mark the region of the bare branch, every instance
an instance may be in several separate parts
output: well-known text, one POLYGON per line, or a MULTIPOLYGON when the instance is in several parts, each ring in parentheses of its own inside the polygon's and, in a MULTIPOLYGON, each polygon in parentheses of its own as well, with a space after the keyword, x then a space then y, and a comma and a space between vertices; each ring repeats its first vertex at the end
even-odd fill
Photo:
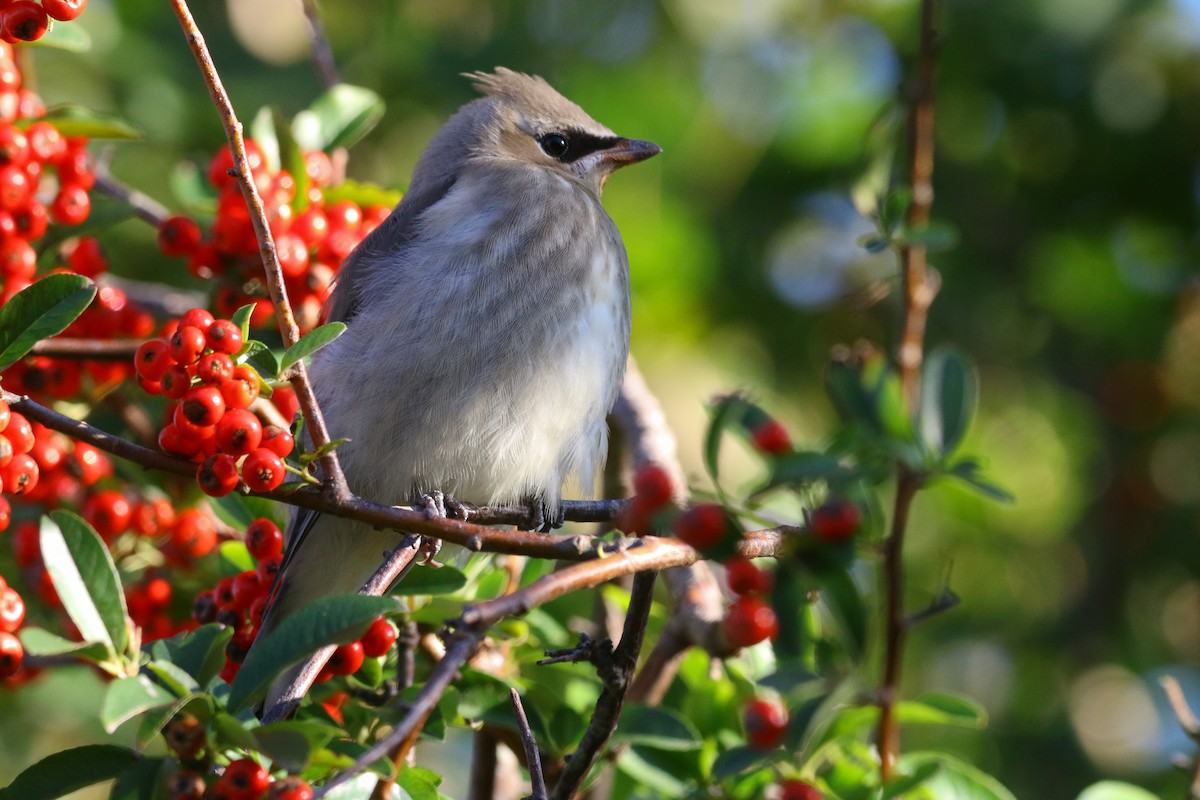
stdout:
POLYGON ((129 205, 133 210, 137 217, 157 228, 171 216, 169 209, 149 196, 118 181, 108 171, 107 165, 101 161, 96 172, 95 188, 129 205))
POLYGON ((63 337, 57 337, 36 342, 31 351, 32 355, 66 359, 78 359, 100 361, 124 361, 132 363, 137 349, 145 341, 138 339, 113 339, 109 340, 63 337))
POLYGON ((516 690, 510 688, 510 698, 526 758, 526 762, 531 780, 531 796, 526 800, 548 800, 547 790, 540 762, 540 751, 531 729, 519 695, 516 690))
POLYGON ((303 0, 302 5, 308 25, 312 59, 323 84, 327 88, 337 85, 341 81, 332 50, 325 32, 320 13, 315 0, 303 0))

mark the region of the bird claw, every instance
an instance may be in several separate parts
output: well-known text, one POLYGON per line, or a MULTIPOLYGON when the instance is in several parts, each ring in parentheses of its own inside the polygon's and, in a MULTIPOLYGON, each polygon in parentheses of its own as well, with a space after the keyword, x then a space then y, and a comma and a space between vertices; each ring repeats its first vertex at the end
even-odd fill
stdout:
POLYGON ((561 505, 551 514, 548 506, 541 497, 531 497, 526 500, 528 516, 526 529, 546 533, 563 526, 565 522, 565 513, 561 505))
POLYGON ((419 504, 428 518, 433 519, 447 518, 467 521, 472 513, 477 510, 476 506, 458 500, 438 490, 434 490, 420 495, 419 504))

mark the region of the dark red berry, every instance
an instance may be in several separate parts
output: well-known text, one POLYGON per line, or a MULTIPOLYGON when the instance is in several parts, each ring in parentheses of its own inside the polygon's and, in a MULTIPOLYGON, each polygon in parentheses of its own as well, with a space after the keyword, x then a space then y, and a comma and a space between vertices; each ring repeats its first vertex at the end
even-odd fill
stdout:
POLYGON ((219 453, 205 459, 197 469, 197 480, 202 490, 207 494, 214 497, 226 496, 236 488, 239 480, 237 465, 234 457, 226 453, 219 453))
POLYGON ((284 542, 283 535, 279 527, 269 519, 259 518, 251 522, 246 531, 246 544, 249 551, 254 558, 259 561, 277 556, 282 554, 284 542))
POLYGON ((717 504, 701 504, 688 509, 678 516, 673 523, 673 529, 680 540, 700 550, 709 549, 721 543, 730 529, 724 508, 717 504))
POLYGON ((657 509, 671 502, 673 495, 673 482, 669 473, 662 465, 655 463, 647 463, 642 465, 636 470, 634 478, 634 488, 637 496, 642 497, 651 508, 657 509))
POLYGON ((816 536, 828 542, 840 542, 852 537, 858 530, 860 523, 858 508, 852 503, 842 498, 832 498, 812 512, 811 527, 816 536))
POLYGON ((789 434, 782 424, 773 419, 768 419, 751 431, 751 438, 755 447, 762 452, 772 455, 783 455, 792 451, 792 445, 789 434))
POLYGON ((727 572, 727 581, 731 591, 740 595, 757 593, 761 594, 766 592, 770 589, 771 583, 770 574, 759 568, 746 558, 735 555, 728 559, 725 564, 727 572))
POLYGON ((762 599, 755 595, 747 595, 737 598, 730 606, 728 612, 723 621, 723 629, 727 639, 735 648, 752 646, 775 636, 778 631, 778 621, 774 610, 762 599))
POLYGON ((208 347, 217 352, 232 355, 238 352, 243 344, 243 338, 241 330, 237 325, 228 320, 216 320, 208 326, 205 332, 208 347))
POLYGON ((358 671, 365 659, 363 646, 359 640, 337 648, 326 665, 334 675, 349 675, 358 671))
POLYGON ((781 783, 781 789, 780 800, 824 800, 824 796, 822 792, 807 782, 799 780, 789 780, 781 783))
POLYGON ((23 647, 19 639, 11 633, 5 632, 0 632, 0 679, 8 678, 16 674, 22 665, 24 653, 23 647))
POLYGON ((197 223, 188 217, 176 216, 166 220, 159 226, 157 242, 160 250, 166 256, 187 256, 193 253, 201 241, 201 232, 197 223))
POLYGON ((772 749, 782 741, 788 721, 787 712, 781 705, 757 698, 749 704, 744 715, 745 728, 749 744, 756 749, 772 749))
POLYGON ((269 800, 312 800, 314 793, 310 785, 298 776, 286 776, 272 783, 267 796, 269 800))
POLYGON ((259 800, 266 792, 269 786, 270 780, 269 774, 265 768, 252 758, 244 758, 232 762, 226 769, 223 775, 217 780, 217 786, 228 792, 229 800, 259 800))
POLYGON ((364 655, 368 657, 379 657, 385 655, 390 649, 397 639, 397 631, 394 625, 384 617, 379 617, 371 625, 360 639, 364 655))

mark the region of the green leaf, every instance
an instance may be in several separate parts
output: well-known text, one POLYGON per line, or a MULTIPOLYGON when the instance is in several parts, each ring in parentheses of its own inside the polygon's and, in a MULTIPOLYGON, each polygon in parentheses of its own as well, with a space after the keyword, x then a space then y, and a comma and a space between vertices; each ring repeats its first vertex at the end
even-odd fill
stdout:
POLYGON ((85 28, 76 24, 66 24, 51 20, 51 24, 47 31, 41 38, 34 41, 24 43, 24 46, 41 47, 79 53, 89 51, 92 46, 92 39, 85 28))
POLYGON ((65 104, 49 109, 46 114, 38 120, 48 122, 65 137, 86 137, 92 139, 141 139, 143 134, 126 121, 114 115, 98 112, 85 107, 71 104, 65 104))
POLYGON ((46 276, 19 292, 0 308, 0 369, 4 369, 27 354, 38 341, 57 335, 67 328, 90 304, 97 290, 91 280, 79 275, 60 273, 46 276))
POLYGON ((441 567, 421 566, 410 571, 403 581, 393 588, 391 594, 396 595, 433 595, 450 594, 464 587, 467 582, 467 576, 461 571, 449 564, 441 567))
POLYGON ((200 686, 193 676, 184 669, 170 661, 162 660, 152 660, 142 668, 159 684, 178 697, 185 697, 200 690, 200 686))
POLYGON ((146 675, 141 674, 119 679, 109 683, 99 717, 106 731, 111 734, 124 722, 149 709, 172 704, 176 698, 166 690, 155 685, 146 675))
POLYGON ((848 360, 834 360, 830 365, 826 373, 826 390, 835 408, 845 421, 861 425, 871 431, 880 431, 880 425, 874 400, 864 386, 859 372, 855 365, 848 360))
POLYGON ((375 786, 379 782, 379 777, 373 774, 366 773, 358 775, 346 782, 337 786, 324 795, 325 800, 368 800, 375 786))
POLYGON ((27 627, 20 630, 19 637, 26 652, 31 655, 44 656, 72 654, 82 659, 92 661, 102 661, 108 654, 107 648, 103 643, 97 642, 90 643, 71 641, 43 629, 32 627, 27 627))
POLYGON ((438 800, 440 796, 438 789, 442 778, 436 773, 420 767, 411 766, 401 770, 397 777, 396 784, 414 800, 438 800))
POLYGON ((152 646, 151 651, 155 659, 169 661, 193 677, 199 686, 205 686, 218 673, 224 662, 224 650, 233 633, 231 628, 214 623, 210 623, 184 634, 155 642, 152 646))
POLYGON ((746 413, 748 405, 744 398, 737 395, 720 396, 709 406, 710 422, 705 436, 704 455, 704 463, 715 484, 719 476, 719 457, 722 438, 727 428, 740 424, 746 413))
POLYGON ((922 440, 930 450, 944 456, 952 453, 962 441, 976 409, 978 392, 978 376, 972 364, 956 351, 940 348, 928 356, 923 367, 921 398, 918 423, 922 440))
POLYGON ((230 713, 219 711, 213 715, 211 725, 220 747, 236 747, 248 750, 252 750, 258 745, 249 726, 230 713))
POLYGON ((281 374, 290 367, 333 341, 344 333, 347 327, 343 322, 331 322, 313 329, 303 336, 294 344, 287 349, 281 358, 277 375, 281 374))
POLYGON ((243 346, 239 352, 239 355, 249 349, 251 341, 250 330, 250 320, 257 305, 251 303, 240 306, 230 318, 230 321, 239 327, 243 338, 243 346))
POLYGON ((259 109, 251 123, 250 130, 250 137, 262 153, 265 164, 270 172, 275 173, 281 169, 280 147, 276 131, 276 120, 278 116, 278 111, 270 106, 265 106, 259 109))
POLYGON ((630 748, 617 760, 617 768, 635 780, 639 786, 652 791, 651 796, 663 798, 676 798, 686 796, 688 786, 671 772, 649 761, 638 752, 637 748, 630 748))
POLYGON ((906 774, 918 774, 931 762, 940 768, 925 783, 923 788, 936 798, 953 798, 957 800, 1017 800, 1014 796, 993 777, 972 766, 943 753, 911 753, 900 757, 899 768, 906 774))
POLYGON ((372 184, 360 183, 350 180, 345 180, 339 185, 326 188, 324 192, 326 206, 344 200, 349 200, 364 208, 379 207, 395 207, 400 201, 403 196, 402 192, 372 184))
POLYGON ((69 511, 60 509, 51 512, 49 518, 43 517, 40 534, 42 556, 52 581, 64 607, 86 641, 103 642, 112 648, 116 654, 124 653, 128 643, 127 613, 120 580, 108 549, 99 536, 83 518, 69 511))
POLYGON ((279 372, 278 362, 274 353, 264 344, 256 340, 251 340, 243 353, 235 360, 240 364, 245 363, 252 367, 262 376, 276 376, 279 372))
POLYGON ((818 481, 844 481, 855 473, 842 466, 836 457, 824 453, 808 451, 797 451, 773 459, 771 463, 771 472, 766 484, 753 493, 758 495, 782 485, 801 486, 818 481))
POLYGON ((613 741, 671 751, 685 751, 699 749, 702 744, 701 737, 692 723, 677 713, 664 707, 651 707, 639 705, 628 705, 621 712, 620 724, 612 737, 613 741))
POLYGON ((182 205, 185 211, 194 216, 211 216, 215 214, 217 202, 217 191, 208 182, 205 169, 190 161, 181 161, 176 163, 169 176, 169 184, 173 195, 182 205))
POLYGON ((268 756, 277 766, 292 772, 299 772, 306 767, 313 750, 311 741, 305 733, 282 724, 263 726, 253 730, 253 735, 257 743, 257 749, 268 756))
POLYGON ((297 114, 292 125, 293 138, 305 149, 331 150, 340 147, 348 148, 365 136, 382 118, 385 108, 382 98, 372 90, 347 84, 339 84, 330 88, 314 101, 308 109, 297 114))
POLYGON ((946 474, 958 478, 989 498, 1002 502, 1013 502, 1015 499, 1013 495, 1003 488, 999 487, 982 477, 979 465, 972 460, 965 460, 956 464, 948 470, 946 474))
POLYGON ((763 751, 743 745, 734 747, 721 753, 713 764, 712 769, 712 777, 717 780, 722 780, 742 773, 764 763, 764 755, 763 751))
POLYGON ((909 244, 924 246, 930 252, 943 252, 952 248, 958 244, 960 237, 958 229, 950 223, 939 220, 929 221, 923 228, 905 231, 902 236, 903 240, 909 244))
POLYGON ((978 729, 987 725, 987 711, 976 701, 968 697, 946 693, 926 693, 910 701, 903 701, 897 705, 897 718, 903 724, 929 724, 978 729))
POLYGON ((149 709, 141 714, 135 735, 135 742, 139 750, 143 750, 150 745, 169 721, 182 711, 186 707, 197 702, 207 704, 211 699, 205 696, 187 696, 176 699, 173 703, 149 709))
POLYGON ((56 800, 74 791, 115 777, 140 760, 138 755, 130 749, 113 745, 100 744, 76 747, 51 754, 22 772, 11 784, 0 790, 0 800, 56 800))
POLYGON ((835 618, 843 628, 851 651, 856 656, 861 655, 865 649, 867 630, 867 611, 860 592, 848 572, 841 569, 832 569, 818 576, 822 592, 821 596, 833 612, 835 618))
POLYGON ((884 788, 882 800, 889 800, 893 798, 900 797, 927 782, 941 767, 938 763, 931 762, 920 765, 912 774, 902 774, 889 781, 884 788))
POLYGON ((1140 787, 1123 782, 1115 781, 1101 781, 1087 788, 1078 796, 1077 800, 1158 800, 1158 796, 1140 787))
POLYGON ((229 526, 238 530, 245 530, 255 519, 266 518, 278 524, 282 521, 279 517, 278 508, 275 502, 264 498, 236 493, 213 499, 210 504, 219 518, 229 526))
POLYGON ((219 548, 224 573, 231 575, 236 575, 242 572, 255 569, 255 562, 244 542, 237 540, 222 542, 219 548))
POLYGON ((403 612, 405 606, 395 598, 352 595, 342 595, 320 598, 288 616, 256 647, 252 648, 233 683, 228 700, 229 709, 236 711, 244 709, 262 693, 276 676, 323 646, 331 644, 344 644, 360 636, 379 614, 403 612))
POLYGON ((162 775, 168 763, 166 759, 156 758, 143 759, 127 768, 118 776, 112 787, 108 800, 156 800, 162 775))

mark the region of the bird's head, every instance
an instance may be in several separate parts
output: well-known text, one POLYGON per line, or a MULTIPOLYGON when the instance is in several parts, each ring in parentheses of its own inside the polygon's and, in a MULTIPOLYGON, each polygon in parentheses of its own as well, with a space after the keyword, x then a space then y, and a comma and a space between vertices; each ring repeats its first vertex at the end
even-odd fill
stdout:
POLYGON ((555 171, 579 181, 599 195, 608 176, 619 167, 645 160, 661 152, 661 148, 650 142, 624 138, 594 120, 580 107, 560 94, 543 79, 499 67, 492 73, 475 72, 468 75, 484 97, 465 106, 446 125, 430 145, 424 159, 427 167, 443 173, 453 164, 457 166, 470 157, 509 159, 555 171))

